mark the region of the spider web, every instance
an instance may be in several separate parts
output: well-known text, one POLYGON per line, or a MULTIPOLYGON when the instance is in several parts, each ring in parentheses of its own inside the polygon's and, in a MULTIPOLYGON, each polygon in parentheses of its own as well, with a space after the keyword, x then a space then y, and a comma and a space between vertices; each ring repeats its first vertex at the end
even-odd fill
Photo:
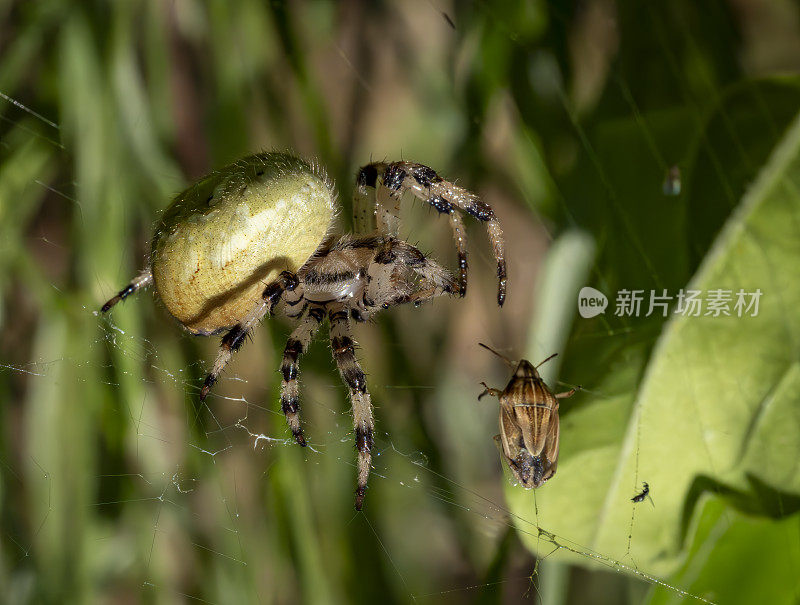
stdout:
MULTIPOLYGON (((147 538, 144 590, 160 589, 203 602, 212 602, 158 583, 156 568, 171 551, 170 541, 185 542, 184 546, 215 557, 233 568, 246 568, 251 558, 241 539, 249 530, 240 522, 239 475, 235 469, 226 481, 217 469, 235 465, 234 456, 246 454, 255 466, 263 466, 263 477, 283 462, 279 445, 296 449, 281 425, 283 415, 244 398, 215 395, 213 403, 186 412, 185 423, 193 430, 207 415, 206 427, 188 441, 189 457, 200 460, 169 465, 164 461, 161 471, 129 473, 104 473, 94 476, 102 490, 127 493, 130 497, 99 498, 89 505, 99 510, 121 507, 141 511, 141 539, 147 538), (212 530, 230 536, 228 547, 214 547, 185 535, 195 525, 203 524, 203 503, 197 499, 217 498, 225 523, 212 525, 212 530), (272 435, 250 427, 256 414, 275 417, 277 428, 272 435), (235 412, 229 421, 221 418, 218 409, 223 406, 235 412)), ((536 512, 529 517, 516 516, 496 494, 486 495, 479 490, 431 469, 424 452, 399 450, 388 434, 378 433, 371 483, 388 482, 408 493, 411 500, 427 498, 456 511, 493 534, 514 530, 532 536, 552 549, 525 574, 502 580, 417 594, 407 591, 411 600, 425 602, 461 592, 484 590, 498 583, 523 583, 525 595, 533 588, 541 565, 552 554, 562 549, 616 572, 623 572, 648 583, 664 587, 678 595, 712 603, 637 569, 634 565, 604 555, 539 526, 536 512)), ((148 385, 162 382, 184 392, 188 401, 196 399, 201 382, 183 376, 186 368, 165 369, 150 340, 128 336, 111 319, 103 323, 103 337, 95 343, 99 347, 110 347, 126 358, 147 363, 159 378, 145 379, 148 385)), ((346 410, 337 411, 306 395, 306 407, 317 406, 334 416, 334 429, 311 442, 299 472, 308 472, 307 465, 318 465, 326 458, 352 472, 355 467, 352 454, 350 420, 346 410)), ((33 456, 29 459, 38 473, 26 480, 4 460, 4 465, 21 486, 33 480, 32 492, 47 495, 33 507, 44 512, 27 544, 9 531, 5 535, 17 547, 19 556, 11 570, 22 568, 53 511, 52 482, 56 472, 45 468, 33 456)), ((146 418, 151 403, 146 400, 125 405, 120 403, 116 413, 128 415, 135 429, 137 463, 146 466, 139 453, 153 444, 182 448, 185 442, 172 440, 170 433, 146 418)), ((67 367, 68 373, 79 369, 75 360, 57 359, 31 363, 23 367, 4 365, 5 369, 45 381, 57 380, 52 367, 67 367)), ((397 563, 380 532, 369 519, 369 515, 354 514, 346 525, 365 524, 406 589, 405 570, 397 563)), ((324 385, 343 401, 347 394, 338 384, 324 385)), ((247 379, 234 375, 225 377, 228 383, 247 383, 247 379)), ((206 365, 196 361, 200 374, 206 365)), ((384 385, 395 390, 407 387, 384 385)))
MULTIPOLYGON (((304 413, 309 422, 310 447, 301 452, 286 435, 283 417, 276 406, 276 347, 263 346, 264 341, 284 341, 288 328, 279 322, 266 322, 206 403, 196 403, 202 378, 213 356, 214 343, 198 344, 176 333, 148 336, 140 323, 125 316, 132 305, 152 306, 143 293, 106 318, 96 318, 101 331, 88 350, 76 351, 64 346, 58 323, 44 323, 34 338, 29 358, 0 364, 0 372, 14 375, 26 402, 39 402, 25 433, 24 446, 5 442, 0 463, 5 470, 3 491, 12 512, 27 511, 2 531, 12 546, 2 549, 13 595, 31 595, 32 556, 45 556, 64 515, 96 516, 92 535, 80 537, 91 545, 93 566, 110 552, 115 558, 110 568, 123 569, 133 564, 119 554, 127 547, 144 557, 140 593, 159 592, 202 602, 218 602, 197 595, 227 594, 260 601, 273 589, 280 600, 293 593, 269 586, 283 575, 308 582, 303 589, 309 600, 323 602, 335 574, 319 575, 320 559, 331 553, 327 543, 349 533, 385 558, 383 581, 414 602, 440 601, 486 592, 506 583, 516 598, 536 592, 545 600, 547 579, 555 579, 562 565, 552 555, 564 550, 588 563, 701 602, 714 602, 638 569, 635 561, 606 556, 542 526, 536 507, 525 517, 509 510, 497 481, 498 456, 477 472, 430 460, 411 437, 381 431, 381 415, 397 415, 392 398, 411 400, 410 392, 442 391, 438 403, 452 393, 469 392, 456 372, 443 377, 442 383, 371 383, 379 426, 367 506, 376 509, 398 498, 412 510, 421 499, 427 504, 419 515, 408 512, 392 527, 371 514, 352 514, 350 499, 329 502, 330 516, 321 516, 314 507, 334 485, 352 485, 354 470, 351 421, 346 409, 346 397, 319 338, 302 364, 304 413), (449 564, 459 566, 456 554, 486 561, 492 545, 515 532, 529 535, 543 545, 538 560, 522 555, 495 579, 459 582, 457 573, 447 575, 448 585, 436 584, 421 592, 408 578, 418 572, 399 534, 410 531, 422 545, 427 531, 435 539, 457 536, 465 525, 476 527, 490 539, 450 549, 434 542, 425 546, 450 557, 449 564), (73 432, 68 440, 95 442, 97 436, 85 434, 87 423, 78 419, 63 425, 45 416, 67 392, 72 400, 84 389, 105 407, 85 412, 100 415, 107 431, 121 433, 122 448, 99 444, 108 459, 86 467, 86 477, 71 477, 61 455, 87 456, 85 449, 62 453, 49 447, 60 431, 73 432), (202 578, 177 583, 169 568, 182 558, 215 569, 214 590, 201 590, 202 578), (53 490, 73 481, 90 481, 97 489, 83 491, 83 502, 53 501, 53 490), (270 534, 262 529, 276 510, 292 528, 270 534), (112 386, 120 397, 106 401, 95 383, 112 386), (255 512, 259 489, 270 508, 255 512), (450 529, 437 535, 435 525, 450 517, 450 529), (30 500, 23 503, 5 494, 24 491, 30 500), (270 544, 253 544, 252 537, 270 535, 270 544), (254 575, 267 567, 267 579, 254 580, 254 575), (280 553, 291 553, 291 562, 281 561, 280 553), (64 352, 54 357, 47 353, 54 348, 64 352), (198 361, 186 363, 181 353, 198 361), (339 527, 323 523, 334 518, 339 527), (236 589, 238 581, 251 588, 236 589)), ((490 444, 496 421, 496 409, 460 401, 439 413, 419 409, 433 425, 457 409, 476 418, 465 427, 478 432, 444 436, 448 446, 459 440, 490 444)), ((358 329, 362 359, 375 349, 380 331, 389 353, 386 359, 363 359, 369 374, 389 375, 381 365, 392 362, 392 351, 408 346, 408 338, 379 324, 358 329)), ((656 160, 666 175, 671 167, 649 131, 623 78, 614 76, 656 160)), ((58 147, 58 124, 3 93, 5 101, 45 126, 30 133, 58 147)), ((427 314, 426 328, 437 314, 450 314, 458 303, 444 301, 428 308, 397 311, 406 327, 418 313, 427 314)), ((596 152, 561 88, 558 92, 583 148, 596 161, 596 152)), ((411 239, 445 241, 442 228, 403 220, 412 226, 411 239)), ((477 232, 470 248, 475 261, 472 276, 492 263, 477 232)), ((368 93, 377 88, 341 47, 338 53, 368 93)), ((45 175, 32 182, 79 206, 68 185, 53 186, 45 175)), ((495 323, 478 318, 475 332, 491 342, 495 323)), ((649 263, 649 254, 633 229, 623 233, 649 263)), ((453 18, 430 1, 430 13, 449 28, 453 18)), ((630 527, 626 528, 629 548, 636 527, 637 504, 631 503, 630 527)), ((623 323, 621 329, 606 322, 605 338, 633 328, 623 323)), ((567 193, 556 191, 555 199, 568 214, 567 193)), ((477 291, 487 300, 488 286, 475 278, 477 291)), ((38 237, 46 247, 59 248, 45 233, 38 237)), ((581 378, 571 376, 560 385, 571 388, 581 378)), ((78 314, 94 318, 97 312, 85 306, 78 314)), ((597 164, 612 200, 616 195, 597 164)), ((538 340, 528 350, 554 344, 538 340)), ((504 34, 513 40, 519 33, 510 28, 504 34)), ((635 489, 646 479, 637 475, 635 489)))

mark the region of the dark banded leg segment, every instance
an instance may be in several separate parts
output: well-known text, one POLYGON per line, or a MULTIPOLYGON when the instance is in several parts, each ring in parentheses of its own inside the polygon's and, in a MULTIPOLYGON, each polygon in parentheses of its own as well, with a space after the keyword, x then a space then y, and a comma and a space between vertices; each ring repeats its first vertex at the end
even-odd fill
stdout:
MULTIPOLYGON (((432 168, 411 162, 395 162, 391 163, 374 163, 363 167, 359 173, 357 186, 359 191, 366 192, 369 187, 376 187, 376 217, 380 217, 382 213, 392 216, 392 204, 386 203, 386 196, 381 192, 381 188, 387 188, 395 205, 405 191, 410 191, 419 199, 429 204, 441 214, 447 214, 450 219, 458 251, 461 276, 461 291, 466 292, 466 240, 460 235, 464 232, 459 220, 454 220, 453 216, 456 210, 468 214, 485 224, 497 265, 498 288, 497 297, 498 304, 502 306, 505 300, 507 278, 505 256, 505 243, 503 233, 498 220, 491 207, 474 194, 442 178, 432 168)), ((380 219, 377 226, 380 230, 380 219)))
POLYGON ((299 282, 293 290, 286 289, 283 293, 277 312, 282 313, 291 319, 295 319, 301 317, 305 312, 308 307, 308 303, 304 298, 304 287, 302 282, 299 282))
POLYGON ((152 275, 149 269, 145 269, 124 288, 118 292, 119 293, 107 301, 101 308, 101 313, 106 313, 119 302, 125 299, 132 294, 136 293, 140 289, 151 285, 153 280, 152 275))
POLYGON ((259 301, 247 316, 238 324, 231 328, 221 341, 219 351, 211 371, 206 378, 200 393, 200 400, 204 401, 213 386, 235 352, 241 347, 248 336, 265 315, 273 313, 275 307, 285 292, 294 290, 298 285, 299 281, 296 275, 288 271, 283 271, 277 279, 266 286, 259 301))
POLYGON ((394 188, 399 194, 408 189, 419 199, 430 204, 441 214, 449 214, 459 258, 462 292, 466 292, 466 241, 459 241, 464 233, 463 224, 453 218, 456 209, 469 215, 486 224, 487 231, 497 265, 498 286, 497 301, 500 306, 504 304, 506 293, 506 282, 505 243, 502 230, 492 208, 477 196, 469 191, 443 179, 432 169, 426 166, 409 162, 398 162, 387 165, 383 183, 390 188, 394 188))
POLYGON ((459 294, 462 298, 466 295, 467 285, 468 266, 467 259, 467 243, 466 232, 463 221, 460 215, 454 211, 450 211, 449 216, 454 239, 457 249, 459 268, 459 294))
POLYGON ((302 446, 307 446, 300 422, 299 411, 299 386, 298 382, 299 370, 299 357, 306 352, 326 314, 320 306, 310 305, 297 326, 288 339, 284 351, 280 371, 282 375, 280 400, 282 410, 286 417, 287 423, 297 443, 302 446))
POLYGON ((359 512, 362 508, 371 467, 371 452, 374 442, 374 425, 371 400, 367 387, 365 374, 355 358, 355 345, 351 337, 348 315, 343 305, 329 306, 330 338, 333 355, 343 381, 348 388, 352 407, 357 458, 357 484, 355 500, 355 507, 359 512))

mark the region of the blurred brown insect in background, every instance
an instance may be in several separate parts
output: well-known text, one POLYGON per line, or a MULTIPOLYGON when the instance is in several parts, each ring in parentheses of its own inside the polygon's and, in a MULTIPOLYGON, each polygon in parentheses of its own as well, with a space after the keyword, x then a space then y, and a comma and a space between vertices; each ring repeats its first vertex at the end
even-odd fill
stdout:
POLYGON ((502 359, 516 371, 503 391, 492 388, 481 382, 485 389, 479 396, 478 400, 487 394, 498 397, 500 404, 500 434, 495 437, 505 459, 515 477, 527 489, 540 487, 556 473, 559 450, 559 400, 573 395, 580 387, 554 395, 541 378, 537 368, 557 355, 552 355, 535 366, 525 359, 515 362, 482 343, 478 344, 502 359))

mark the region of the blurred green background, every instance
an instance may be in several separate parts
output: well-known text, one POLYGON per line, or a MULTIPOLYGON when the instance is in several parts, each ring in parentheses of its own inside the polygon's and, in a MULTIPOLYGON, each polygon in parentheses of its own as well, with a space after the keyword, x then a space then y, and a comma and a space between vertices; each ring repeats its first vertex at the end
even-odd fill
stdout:
MULTIPOLYGON (((800 9, 795 2, 754 0, 649 2, 629 0, 298 2, 0 1, 0 592, 5 602, 417 603, 674 603, 702 598, 719 603, 800 603, 800 156, 800 9), (265 321, 203 406, 197 396, 218 341, 185 335, 146 291, 102 318, 95 311, 141 268, 154 222, 173 194, 213 168, 260 149, 287 149, 318 158, 338 184, 346 231, 355 171, 369 160, 411 158, 479 193, 499 215, 508 241, 509 299, 497 309, 491 254, 483 228, 470 220, 471 273, 468 297, 389 312, 356 332, 377 413, 376 455, 364 513, 353 513, 354 458, 348 403, 322 334, 302 363, 303 414, 312 449, 291 445, 277 401, 279 355, 291 326, 283 320, 265 321), (476 344, 480 341, 535 362, 559 351, 542 372, 555 391, 581 384, 585 391, 562 403, 561 463, 556 477, 534 493, 510 484, 491 437, 497 432, 497 403, 476 400, 480 380, 502 387, 509 370, 476 344), (626 288, 676 295, 681 288, 763 291, 758 317, 660 315, 615 316, 615 293, 626 288), (575 315, 577 291, 589 284, 611 298, 605 314, 588 320, 575 315), (630 502, 646 480, 653 501, 630 502)), ((450 227, 431 210, 408 200, 402 234, 454 267, 450 227)))

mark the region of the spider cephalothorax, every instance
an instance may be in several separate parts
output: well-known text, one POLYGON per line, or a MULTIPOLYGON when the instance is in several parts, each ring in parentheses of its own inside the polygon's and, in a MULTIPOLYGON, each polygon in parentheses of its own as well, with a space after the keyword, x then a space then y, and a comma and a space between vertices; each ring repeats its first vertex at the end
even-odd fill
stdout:
POLYGON ((365 321, 379 310, 410 302, 418 303, 445 294, 464 296, 467 283, 466 237, 461 212, 469 214, 486 224, 497 263, 499 305, 504 303, 506 278, 503 232, 491 208, 473 194, 439 177, 431 168, 410 162, 372 163, 359 170, 355 198, 356 233, 332 237, 337 193, 321 168, 286 153, 262 153, 247 157, 207 176, 177 196, 163 214, 153 237, 148 267, 102 307, 103 313, 141 288, 152 284, 169 312, 192 334, 207 335, 226 331, 214 364, 200 392, 203 400, 234 353, 263 316, 280 312, 299 321, 285 347, 282 363, 281 406, 296 442, 307 445, 299 419, 298 360, 327 316, 334 359, 351 396, 358 461, 357 509, 361 509, 370 468, 373 433, 372 407, 365 376, 356 359, 349 321, 365 321), (459 279, 398 236, 400 199, 407 190, 450 218, 459 258, 459 279))

